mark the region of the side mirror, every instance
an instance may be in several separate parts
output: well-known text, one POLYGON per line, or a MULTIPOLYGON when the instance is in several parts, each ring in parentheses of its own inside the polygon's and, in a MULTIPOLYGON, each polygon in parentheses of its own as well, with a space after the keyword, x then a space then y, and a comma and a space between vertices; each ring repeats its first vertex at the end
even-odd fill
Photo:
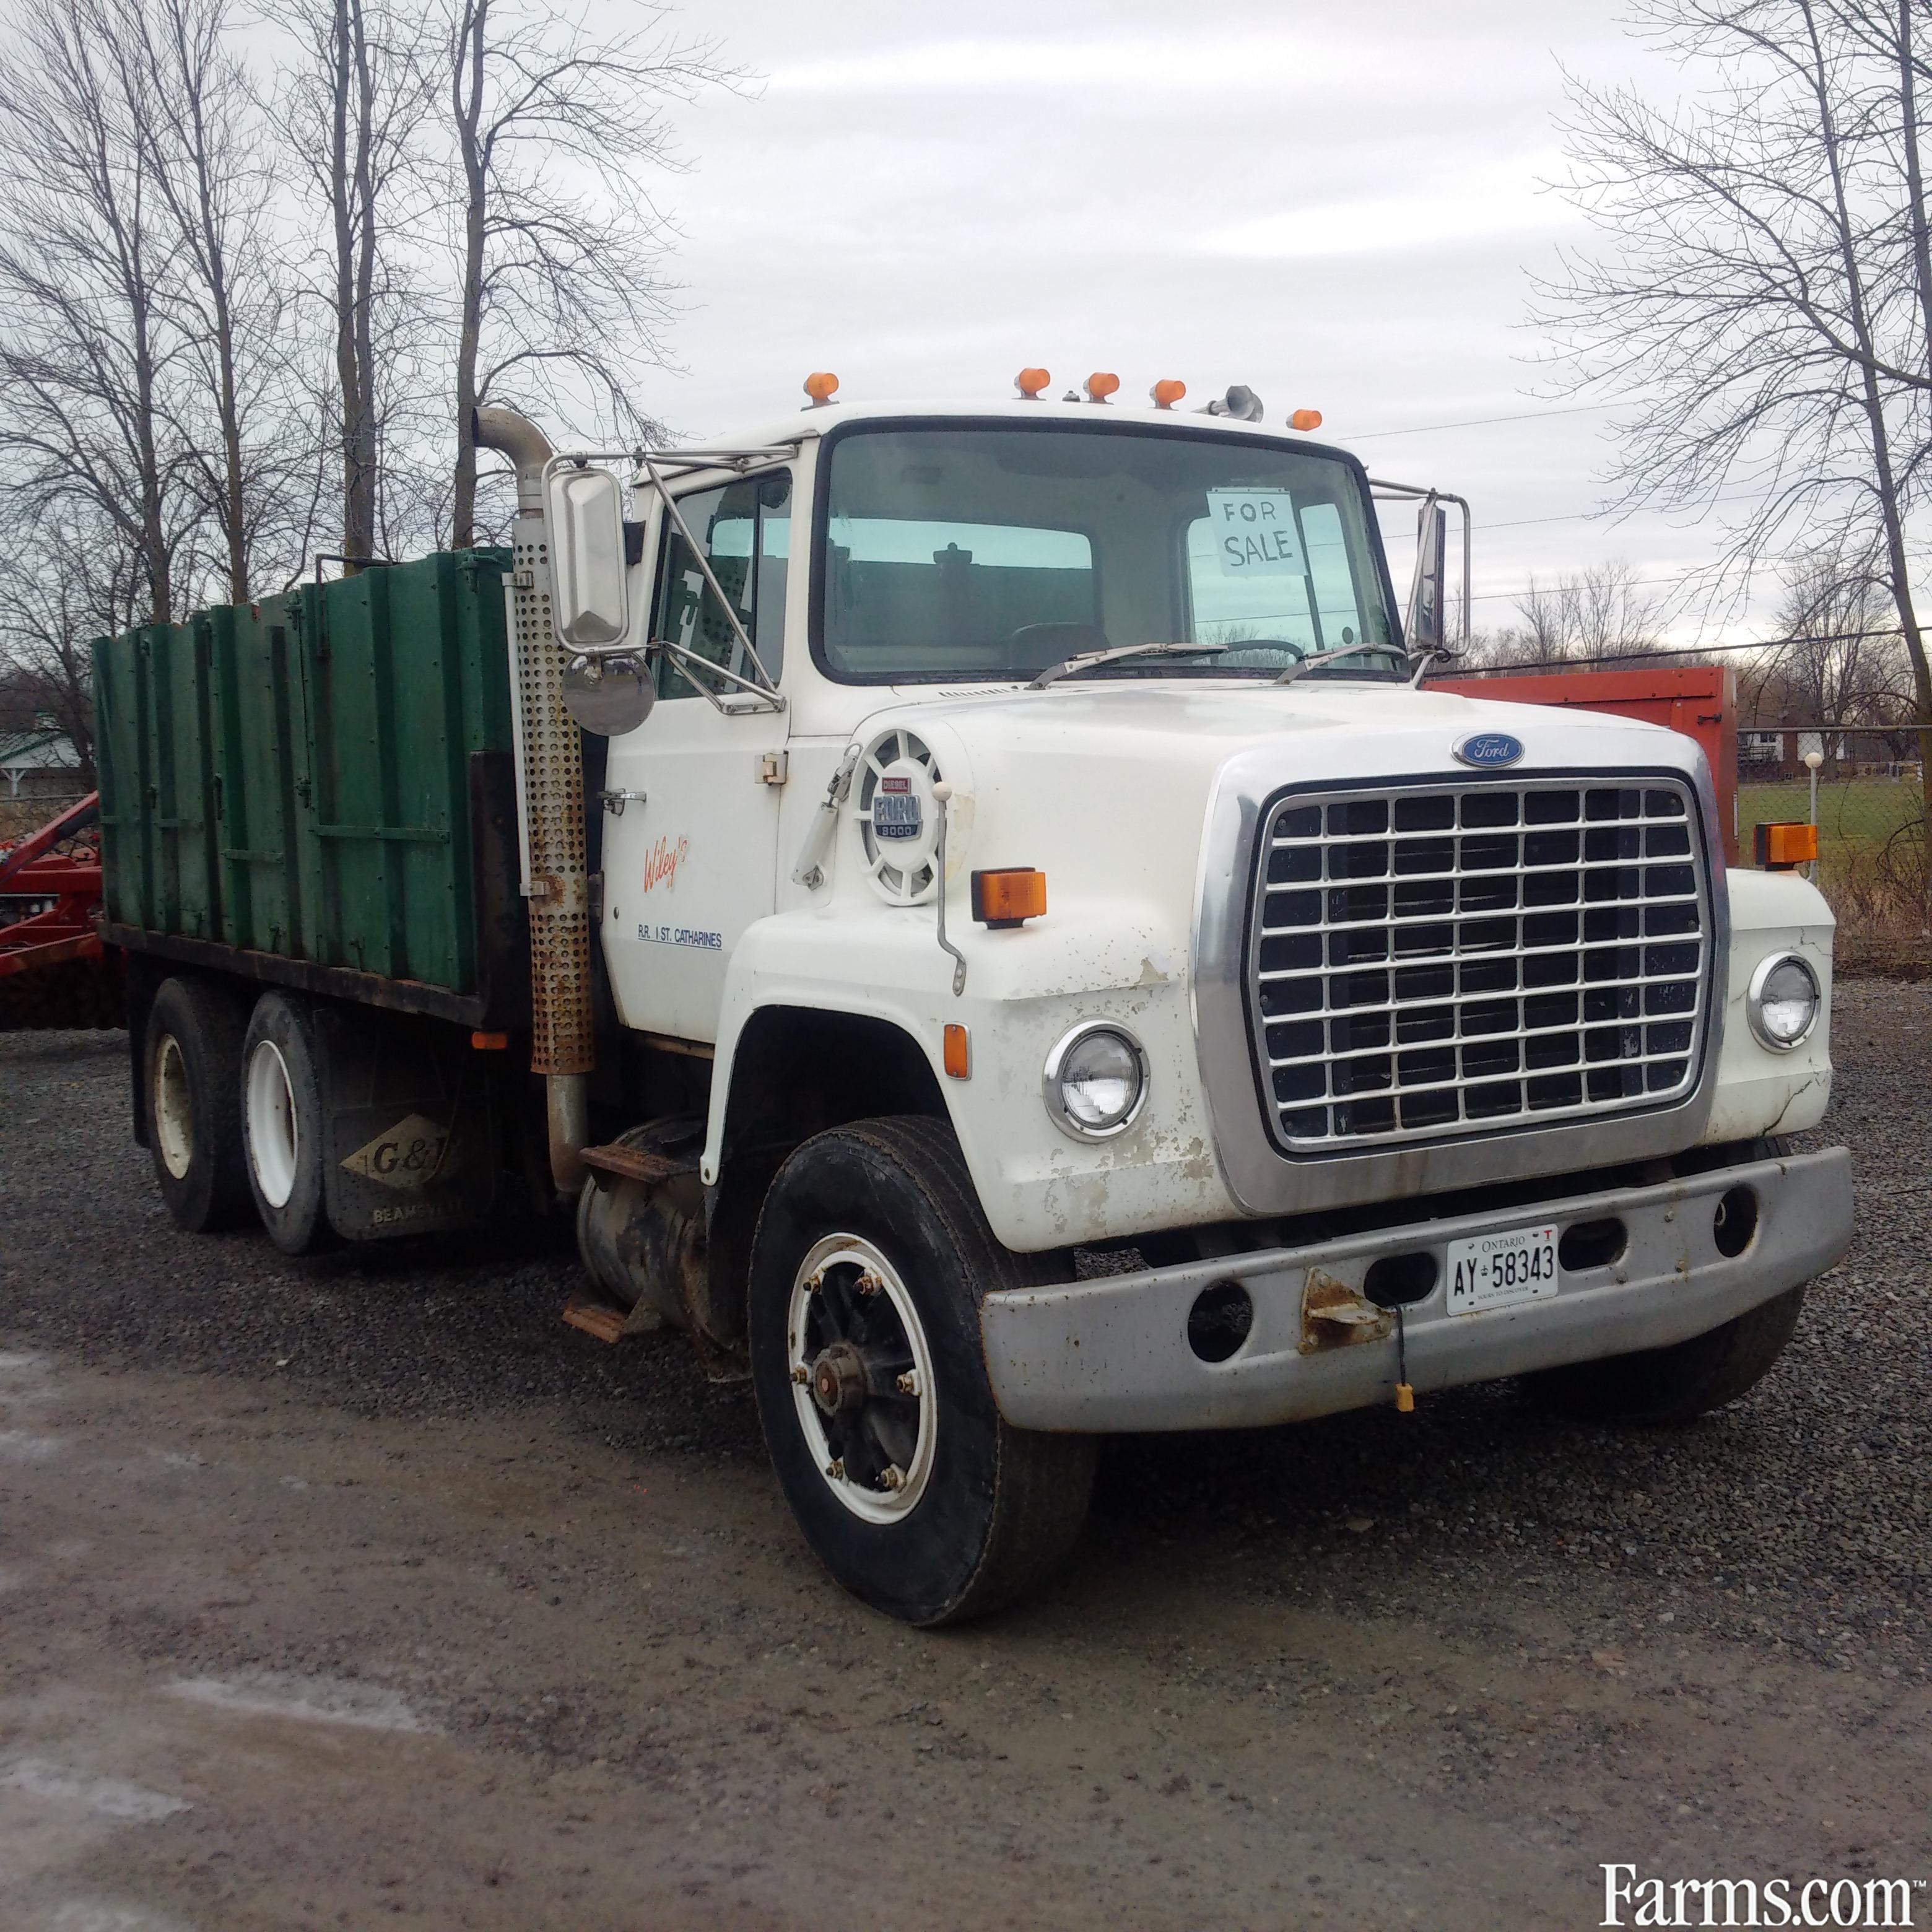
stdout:
POLYGON ((612 472, 590 466, 553 469, 545 481, 545 508, 552 564, 555 629, 560 643, 581 650, 608 646, 622 641, 628 629, 628 582, 623 526, 622 487, 612 472))
POLYGON ((1412 652, 1442 649, 1445 643, 1447 526, 1447 508, 1432 494, 1425 498, 1418 513, 1418 550, 1405 628, 1408 648, 1412 652))

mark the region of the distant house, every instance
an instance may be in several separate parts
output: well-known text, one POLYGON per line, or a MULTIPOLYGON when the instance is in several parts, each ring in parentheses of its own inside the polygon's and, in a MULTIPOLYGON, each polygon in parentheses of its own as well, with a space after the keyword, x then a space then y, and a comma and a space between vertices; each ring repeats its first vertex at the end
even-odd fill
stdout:
POLYGON ((27 729, 0 732, 0 798, 8 800, 78 796, 86 790, 81 764, 70 737, 49 721, 43 719, 27 729))

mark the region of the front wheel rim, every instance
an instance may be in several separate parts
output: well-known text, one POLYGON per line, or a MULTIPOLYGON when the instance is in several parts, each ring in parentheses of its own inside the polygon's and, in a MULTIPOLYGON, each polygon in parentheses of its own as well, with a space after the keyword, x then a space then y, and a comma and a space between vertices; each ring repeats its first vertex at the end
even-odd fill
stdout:
POLYGON ((931 1353, 916 1305, 896 1269, 878 1249, 862 1237, 840 1232, 814 1243, 797 1270, 788 1303, 787 1366, 798 1425, 820 1478, 844 1508, 866 1522, 884 1525, 902 1520, 917 1506, 931 1478, 938 1430, 938 1396, 931 1353))
POLYGON ((256 1183, 266 1204, 277 1209, 286 1205, 293 1191, 299 1147, 299 1132, 291 1082, 284 1057, 273 1041, 265 1040, 257 1042, 249 1058, 246 1087, 248 1135, 251 1168, 256 1183))
POLYGON ((192 1162, 193 1144, 192 1100, 184 1056, 177 1038, 171 1034, 163 1034, 155 1051, 152 1110, 158 1146, 168 1174, 176 1181, 185 1178, 192 1162))

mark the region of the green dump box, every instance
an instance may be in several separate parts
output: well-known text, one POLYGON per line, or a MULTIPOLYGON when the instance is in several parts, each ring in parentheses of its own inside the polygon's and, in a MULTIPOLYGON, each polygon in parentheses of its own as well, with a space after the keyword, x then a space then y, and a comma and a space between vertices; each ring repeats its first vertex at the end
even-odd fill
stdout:
POLYGON ((256 605, 223 607, 96 642, 94 671, 104 867, 104 939, 127 949, 481 1027, 520 1024, 527 1011, 527 935, 519 893, 515 794, 503 582, 508 553, 472 550, 373 568, 337 582, 305 584, 256 605))

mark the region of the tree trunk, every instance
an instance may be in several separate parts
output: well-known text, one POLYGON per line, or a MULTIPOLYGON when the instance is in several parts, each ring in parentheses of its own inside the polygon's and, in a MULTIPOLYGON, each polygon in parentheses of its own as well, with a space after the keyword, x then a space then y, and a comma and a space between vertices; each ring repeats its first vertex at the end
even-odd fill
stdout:
POLYGON ((464 178, 464 245, 454 397, 456 452, 453 487, 452 544, 455 549, 467 549, 474 544, 477 460, 472 417, 481 399, 477 393, 488 214, 488 160, 482 128, 489 0, 470 0, 463 14, 452 68, 452 103, 464 178))

